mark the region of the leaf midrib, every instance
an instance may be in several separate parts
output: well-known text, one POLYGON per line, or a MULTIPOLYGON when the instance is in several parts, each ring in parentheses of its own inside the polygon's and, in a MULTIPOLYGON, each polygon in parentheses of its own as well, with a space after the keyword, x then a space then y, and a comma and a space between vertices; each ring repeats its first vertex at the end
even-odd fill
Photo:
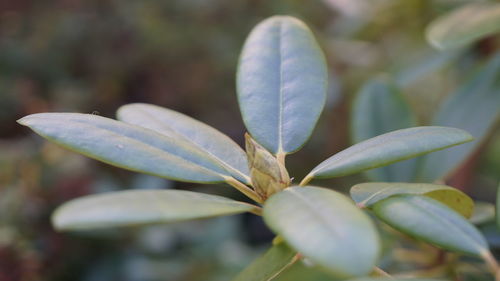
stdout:
MULTIPOLYGON (((417 204, 413 204, 414 207, 418 208, 421 212, 433 217, 439 221, 447 226, 447 228, 454 229, 455 229, 455 231, 459 232, 470 241, 472 242, 472 244, 477 246, 480 251, 478 251, 478 254, 483 250, 486 248, 479 243, 465 231, 464 231, 459 227, 449 221, 427 209, 417 204)), ((426 201, 416 197, 413 198, 417 200, 417 202, 423 202, 428 205, 426 201)), ((429 200, 433 200, 441 204, 447 208, 449 208, 449 207, 432 198, 429 198, 429 200)), ((452 210, 451 207, 450 210, 452 210)))
POLYGON ((378 195, 385 196, 381 193, 385 193, 384 192, 392 189, 393 188, 389 186, 382 189, 374 193, 365 199, 360 202, 360 204, 362 204, 366 206, 370 206, 379 201, 399 194, 425 194, 429 192, 439 190, 443 190, 443 188, 422 187, 418 187, 427 190, 424 192, 419 192, 414 189, 407 191, 409 192, 404 192, 400 191, 390 194, 387 196, 381 198, 375 202, 369 203, 371 204, 365 204, 367 203, 378 195))
MULTIPOLYGON (((442 150, 450 147, 468 142, 471 139, 467 139, 462 141, 453 143, 445 146, 441 146, 430 150, 424 150, 417 153, 408 154, 402 158, 395 158, 388 162, 379 162, 362 169, 368 169, 380 167, 380 165, 389 164, 397 162, 415 157, 426 154, 436 151, 442 150)), ((348 150, 349 148, 346 149, 332 156, 323 162, 329 161, 323 165, 320 164, 317 168, 313 170, 310 174, 315 175, 327 168, 332 162, 337 164, 347 160, 345 156, 340 159, 336 159, 338 161, 328 160, 348 150)), ((387 142, 381 142, 379 143, 355 150, 352 154, 349 154, 349 156, 362 154, 368 150, 377 149, 381 146, 385 146, 387 142)), ((429 135, 435 132, 414 132, 403 137, 399 137, 396 139, 400 141, 404 138, 407 138, 411 136, 418 135, 429 135)), ((339 167, 345 166, 344 164, 339 167)), ((353 145, 355 146, 360 143, 353 145)), ((433 125, 429 127, 434 127, 433 125)), ((381 137, 378 136, 374 138, 381 137)), ((373 138, 366 140, 367 141, 373 138)))
POLYGON ((289 192, 298 199, 303 202, 306 206, 306 207, 310 209, 312 213, 316 215, 315 217, 320 219, 319 220, 325 223, 320 225, 324 225, 331 231, 333 235, 341 238, 342 236, 336 229, 336 228, 328 219, 324 218, 322 212, 319 210, 312 204, 298 192, 292 189, 288 189, 287 191, 289 192))
POLYGON ((279 82, 280 80, 279 89, 279 104, 278 137, 278 149, 277 153, 281 153, 283 150, 283 116, 284 112, 283 105, 283 95, 284 95, 283 91, 284 87, 283 82, 283 74, 284 70, 283 65, 283 46, 282 42, 283 32, 283 26, 284 22, 280 21, 278 27, 278 32, 279 34, 278 38, 279 62, 279 82))
MULTIPOLYGON (((156 151, 160 151, 166 154, 170 157, 177 159, 177 161, 185 162, 192 166, 194 166, 198 169, 207 171, 211 174, 215 174, 221 177, 224 176, 218 172, 211 169, 202 165, 176 155, 169 152, 153 145, 147 143, 135 138, 123 135, 105 128, 100 127, 87 123, 82 120, 73 120, 68 121, 73 122, 86 126, 107 132, 109 134, 123 138, 133 142, 139 143, 144 146, 144 148, 152 151, 152 152, 156 151)), ((43 119, 48 120, 55 123, 60 123, 61 121, 50 118, 42 117, 43 119)), ((76 149, 68 145, 63 145, 72 150, 76 149)), ((101 160, 100 156, 98 156, 100 161, 111 163, 111 161, 105 161, 101 160)), ((149 130, 145 128, 139 127, 144 130, 149 130)), ((176 178, 174 177, 169 177, 170 178, 176 178)))
MULTIPOLYGON (((232 172, 236 173, 249 182, 250 182, 250 178, 246 175, 237 169, 228 164, 223 160, 217 156, 211 153, 211 152, 200 145, 192 141, 188 138, 173 128, 165 124, 159 119, 153 115, 143 109, 139 108, 138 110, 149 116, 153 120, 162 127, 172 131, 179 137, 188 143, 192 144, 196 148, 212 157, 219 164, 226 170, 231 173, 232 172)), ((159 132, 160 134, 168 137, 169 136, 159 132)))

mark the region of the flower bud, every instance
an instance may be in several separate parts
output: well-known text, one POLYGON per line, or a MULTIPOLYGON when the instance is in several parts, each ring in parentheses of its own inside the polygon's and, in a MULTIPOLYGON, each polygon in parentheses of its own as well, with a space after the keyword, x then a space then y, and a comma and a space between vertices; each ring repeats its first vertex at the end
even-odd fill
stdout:
POLYGON ((246 149, 250 172, 251 179, 254 189, 260 197, 264 200, 273 194, 282 190, 290 185, 290 179, 287 171, 283 164, 278 161, 276 157, 259 144, 247 133, 245 135, 246 145, 246 149))

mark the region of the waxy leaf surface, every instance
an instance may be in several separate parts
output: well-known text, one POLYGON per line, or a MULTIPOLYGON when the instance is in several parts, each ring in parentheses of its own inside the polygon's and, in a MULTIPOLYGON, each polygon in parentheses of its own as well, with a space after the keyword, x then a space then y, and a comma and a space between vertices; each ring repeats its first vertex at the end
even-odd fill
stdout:
POLYGON ((239 274, 233 281, 272 281, 292 264, 297 253, 291 249, 284 243, 276 244, 260 257, 254 261, 239 274))
POLYGON ((334 155, 321 163, 309 173, 304 180, 307 181, 312 178, 326 178, 343 176, 386 165, 403 160, 470 141, 473 139, 471 135, 464 131, 459 129, 444 127, 429 126, 425 127, 417 127, 399 130, 384 134, 364 141, 354 145, 334 155))
POLYGON ((468 81, 467 81, 443 103, 432 123, 438 126, 448 126, 462 129, 470 133, 475 139, 474 141, 463 145, 434 153, 425 156, 421 163, 421 169, 418 174, 419 181, 431 182, 437 180, 445 178, 469 157, 484 141, 500 116, 500 52, 468 81))
POLYGON ((21 124, 29 127, 37 133, 51 141, 74 151, 115 166, 135 171, 176 180, 192 182, 209 183, 223 182, 230 174, 217 162, 207 156, 204 152, 187 142, 160 134, 152 130, 95 115, 72 113, 41 113, 27 116, 17 121, 21 124))
POLYGON ((248 166, 245 153, 236 143, 224 134, 212 127, 188 116, 172 110, 149 104, 142 104, 139 103, 122 106, 117 113, 117 118, 122 121, 156 131, 173 139, 177 139, 182 142, 187 142, 198 148, 205 153, 205 157, 212 159, 226 169, 228 173, 237 179, 245 183, 249 184, 249 175, 248 166))
POLYGON ((101 194, 91 195, 72 200, 64 204, 56 210, 52 218, 53 223, 56 228, 62 230, 82 230, 150 224, 168 223, 225 215, 254 211, 256 206, 219 196, 187 191, 175 190, 131 190, 101 194))
POLYGON ((272 196, 266 201, 263 212, 265 221, 270 228, 287 242, 289 246, 296 250, 319 266, 337 276, 347 277, 352 276, 362 276, 371 272, 376 262, 380 252, 379 237, 373 223, 365 213, 357 208, 349 198, 335 191, 323 188, 307 186, 305 187, 290 187, 272 196))
POLYGON ((327 86, 327 70, 324 57, 311 32, 305 24, 297 19, 286 16, 275 16, 263 21, 254 28, 246 41, 240 58, 237 76, 237 88, 239 103, 245 125, 254 139, 271 152, 284 154, 296 151, 305 143, 310 136, 320 114, 324 106, 327 86))
POLYGON ((484 256, 489 252, 487 243, 481 233, 468 221, 462 216, 443 204, 433 199, 424 196, 414 195, 402 195, 388 198, 378 202, 371 207, 377 216, 389 225, 402 232, 418 239, 435 245, 448 250, 455 251, 475 256, 484 256))
MULTIPOLYGON (((392 131, 416 126, 416 119, 409 105, 405 100, 402 94, 387 79, 377 78, 366 83, 357 95, 353 105, 352 114, 351 132, 353 141, 357 143, 377 136, 392 131)), ((414 179, 417 163, 416 159, 409 159, 404 161, 380 168, 366 171, 366 173, 372 180, 379 181, 398 182, 411 181, 414 179)))
POLYGON ((460 190, 445 185, 417 183, 393 183, 376 182, 372 183, 365 183, 354 185, 350 191, 351 196, 358 206, 365 207, 370 207, 374 204, 388 197, 406 194, 412 194, 423 195, 437 200, 451 208, 465 217, 470 218, 473 212, 474 204, 473 200, 460 190))
POLYGON ((500 3, 484 1, 485 2, 479 2, 467 4, 440 17, 431 23, 426 33, 428 41, 435 47, 441 49, 449 49, 463 46, 494 33, 500 31, 500 3))

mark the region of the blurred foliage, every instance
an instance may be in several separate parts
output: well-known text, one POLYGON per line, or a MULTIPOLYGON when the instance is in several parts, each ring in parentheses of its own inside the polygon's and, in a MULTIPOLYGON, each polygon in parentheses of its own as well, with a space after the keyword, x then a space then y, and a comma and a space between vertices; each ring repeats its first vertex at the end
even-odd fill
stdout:
MULTIPOLYGON (((197 187, 134 174, 101 164, 47 144, 15 123, 16 119, 32 113, 53 111, 93 113, 111 117, 120 105, 132 102, 145 102, 167 107, 187 114, 214 126, 242 144, 244 131, 236 103, 234 74, 240 49, 249 30, 262 19, 275 14, 290 14, 307 21, 326 53, 330 70, 330 89, 327 107, 312 138, 303 150, 289 157, 291 177, 302 178, 312 166, 323 160, 319 155, 331 155, 349 145, 350 104, 355 94, 366 81, 383 74, 394 81, 416 112, 419 123, 428 123, 442 101, 472 74, 471 70, 488 61, 500 50, 500 37, 495 35, 484 38, 470 46, 454 51, 434 51, 425 40, 425 29, 433 19, 467 2, 462 0, 374 0, 272 1, 174 0, 168 1, 60 0, 38 1, 0 1, 0 281, 79 280, 89 281, 112 280, 145 280, 192 281, 229 280, 269 244, 272 234, 251 215, 185 223, 171 226, 92 233, 60 234, 51 229, 49 218, 51 211, 63 202, 85 194, 128 188, 193 188, 197 187)), ((477 199, 492 202, 500 177, 500 133, 497 125, 480 147, 448 181, 477 199)), ((385 253, 383 268, 398 272, 420 270, 455 262, 457 257, 417 243, 388 229, 385 244, 398 245, 394 251, 385 253), (411 266, 402 267, 400 262, 409 262, 411 266)), ((328 280, 300 262, 278 280, 328 280)), ((326 185, 343 191, 365 179, 359 175, 325 181, 326 185)), ((493 225, 480 226, 493 248, 500 249, 500 233, 493 225)), ((459 267, 466 280, 489 280, 477 274, 482 264, 459 267)), ((218 191, 234 197, 238 194, 225 187, 215 187, 218 191)), ((212 192, 207 186, 200 191, 212 192)), ((463 114, 474 114, 475 108, 463 114)))

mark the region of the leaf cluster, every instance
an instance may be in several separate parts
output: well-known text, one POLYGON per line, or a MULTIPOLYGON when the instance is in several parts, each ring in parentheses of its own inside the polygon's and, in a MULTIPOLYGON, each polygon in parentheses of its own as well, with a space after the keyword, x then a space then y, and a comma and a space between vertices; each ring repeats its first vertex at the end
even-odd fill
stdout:
MULTIPOLYGON (((256 203, 250 204, 215 195, 175 190, 124 191, 84 197, 64 204, 54 214, 53 223, 59 230, 75 230, 174 222, 247 212, 263 216, 266 223, 277 235, 276 243, 267 253, 239 275, 235 280, 271 280, 297 261, 306 260, 330 275, 343 278, 361 278, 381 271, 378 267, 381 251, 379 232, 374 221, 364 210, 369 210, 379 220, 406 234, 444 249, 482 258, 495 270, 497 266, 482 235, 468 220, 472 213, 473 201, 463 192, 445 185, 383 182, 358 184, 351 189, 352 199, 332 189, 308 185, 314 179, 340 177, 370 170, 471 141, 473 137, 464 130, 445 126, 439 122, 434 126, 412 127, 413 118, 408 114, 396 128, 373 130, 369 116, 358 116, 355 127, 358 143, 326 159, 315 167, 297 185, 293 183, 286 169, 285 158, 302 147, 310 137, 325 104, 328 75, 324 56, 311 31, 298 19, 286 16, 274 16, 257 25, 246 40, 240 59, 237 76, 237 93, 243 120, 249 133, 246 137, 246 151, 218 130, 181 113, 149 104, 131 104, 120 107, 117 114, 118 121, 95 115, 72 113, 40 113, 24 117, 18 121, 50 141, 74 151, 106 163, 134 171, 180 181, 206 184, 225 183, 235 188, 256 203)), ((389 115, 400 108, 401 100, 388 97, 387 110, 382 113, 389 115)), ((371 102, 362 95, 358 101, 360 114, 371 113, 362 108, 371 102)), ((398 170, 383 173, 399 175, 398 170)))

